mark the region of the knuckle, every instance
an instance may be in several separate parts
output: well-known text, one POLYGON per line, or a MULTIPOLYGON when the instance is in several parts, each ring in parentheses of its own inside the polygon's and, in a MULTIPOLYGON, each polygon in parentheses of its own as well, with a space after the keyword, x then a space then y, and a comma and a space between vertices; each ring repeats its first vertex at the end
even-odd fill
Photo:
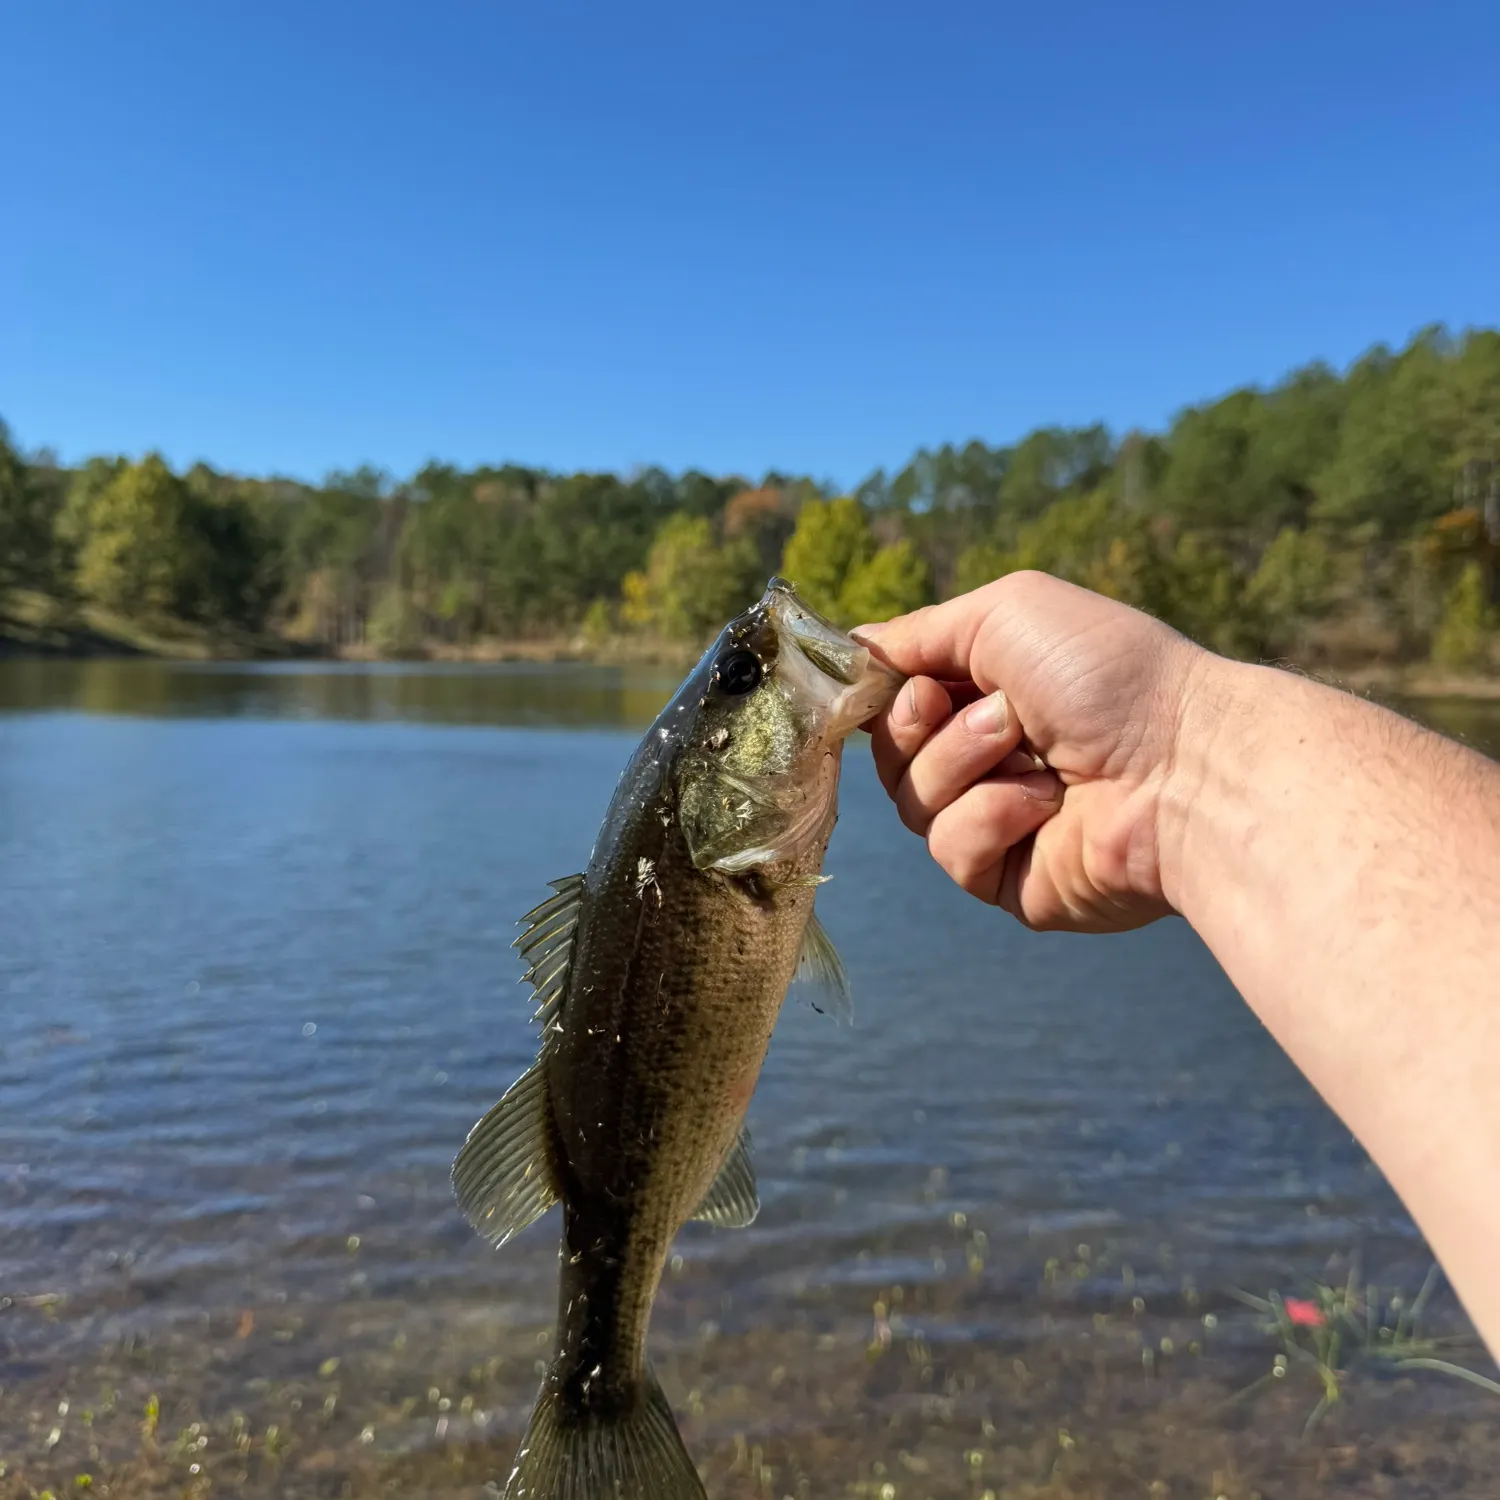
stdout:
POLYGON ((898 814, 903 824, 912 832, 920 837, 927 837, 934 819, 907 777, 897 787, 894 798, 898 814))
POLYGON ((1022 569, 1006 574, 995 582, 998 603, 1034 597, 1039 589, 1046 589, 1056 581, 1048 574, 1038 569, 1022 569))
POLYGON ((948 820, 939 817, 933 821, 927 833, 928 849, 934 861, 963 889, 970 890, 992 861, 982 857, 972 839, 968 838, 948 820))

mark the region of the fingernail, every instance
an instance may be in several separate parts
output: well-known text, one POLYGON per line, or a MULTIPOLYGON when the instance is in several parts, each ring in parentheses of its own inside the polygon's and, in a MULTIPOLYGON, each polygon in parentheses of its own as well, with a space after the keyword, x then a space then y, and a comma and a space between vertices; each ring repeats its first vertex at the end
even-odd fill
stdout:
POLYGON ((885 623, 870 623, 853 628, 849 633, 854 640, 876 640, 887 628, 885 623))
POLYGON ((997 691, 971 705, 965 712, 965 724, 974 734, 997 735, 1004 733, 1009 723, 1009 704, 1003 692, 997 691))
POLYGON ((1029 799, 1047 803, 1059 803, 1062 799, 1064 792, 1063 784, 1055 774, 1049 770, 1026 774, 1019 783, 1023 794, 1029 799))
POLYGON ((900 726, 909 726, 915 724, 920 716, 916 698, 914 682, 908 681, 892 708, 892 720, 900 726))

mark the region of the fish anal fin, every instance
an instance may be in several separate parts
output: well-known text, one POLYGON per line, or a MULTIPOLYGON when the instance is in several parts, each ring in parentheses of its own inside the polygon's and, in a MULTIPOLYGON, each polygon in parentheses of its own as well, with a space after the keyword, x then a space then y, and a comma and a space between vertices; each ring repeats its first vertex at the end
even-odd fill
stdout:
POLYGON ((853 1024, 853 1006, 848 979, 838 954, 815 912, 808 919, 794 981, 812 984, 820 992, 819 998, 812 1001, 815 1009, 827 1011, 843 1024, 853 1024))
POLYGON ((619 1411, 573 1410, 554 1371, 546 1377, 504 1492, 505 1500, 706 1500, 706 1492, 682 1440, 662 1389, 648 1365, 638 1398, 619 1411))
POLYGON ((740 1133, 727 1155, 713 1183, 692 1217, 720 1227, 741 1228, 753 1223, 758 1214, 760 1206, 751 1155, 750 1133, 746 1127, 740 1133))
POLYGON ((474 1230, 497 1248, 541 1216, 558 1198, 547 1090, 543 1066, 540 1062, 527 1071, 472 1129, 454 1162, 452 1180, 457 1201, 474 1230))

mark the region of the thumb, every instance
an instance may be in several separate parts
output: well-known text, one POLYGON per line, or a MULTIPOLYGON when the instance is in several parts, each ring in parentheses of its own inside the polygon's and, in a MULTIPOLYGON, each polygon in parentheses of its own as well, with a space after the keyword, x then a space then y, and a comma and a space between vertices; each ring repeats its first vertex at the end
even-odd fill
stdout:
POLYGON ((996 684, 975 678, 972 661, 973 647, 987 618, 992 614, 1006 590, 1008 579, 1000 579, 938 605, 926 607, 879 624, 860 625, 850 635, 872 649, 875 654, 906 676, 923 675, 950 682, 976 681, 987 691, 996 684))

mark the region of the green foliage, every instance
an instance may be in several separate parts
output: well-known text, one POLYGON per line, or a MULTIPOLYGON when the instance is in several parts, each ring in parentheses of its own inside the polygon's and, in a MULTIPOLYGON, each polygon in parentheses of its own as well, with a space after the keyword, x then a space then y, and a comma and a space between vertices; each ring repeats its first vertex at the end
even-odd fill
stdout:
POLYGON ((1007 550, 992 542, 978 542, 964 549, 957 558, 953 592, 957 594, 971 591, 1013 570, 1013 557, 1007 550))
POLYGON ((1141 571, 1141 593, 1136 602, 1191 638, 1220 651, 1237 654, 1243 649, 1243 622, 1238 606, 1239 585, 1229 556, 1212 539, 1201 532, 1181 532, 1169 545, 1159 542, 1147 552, 1141 571))
POLYGON ((1424 656, 1478 667, 1490 659, 1500 562, 1500 331, 1424 332, 1399 352, 1377 347, 1342 374, 1313 363, 1268 389, 1250 386, 1183 410, 1163 434, 1130 433, 1118 442, 1101 427, 1043 428, 1001 447, 977 441, 922 449, 894 475, 877 470, 853 494, 835 497, 811 479, 768 473, 757 483, 699 473, 555 474, 508 464, 464 470, 432 462, 403 482, 367 465, 328 475, 321 484, 227 476, 200 464, 178 477, 159 459, 96 458, 69 472, 40 453, 26 461, 0 427, 0 585, 93 599, 142 625, 179 618, 205 628, 268 627, 322 646, 408 651, 424 643, 578 632, 597 645, 620 626, 684 641, 701 640, 758 593, 773 570, 791 577, 814 606, 844 625, 890 615, 1021 568, 1041 568, 1150 610, 1197 638, 1228 651, 1316 660, 1323 653, 1424 656))
POLYGON ((883 546, 879 546, 862 503, 853 496, 806 500, 785 546, 780 572, 792 581, 809 604, 835 623, 845 626, 881 621, 924 605, 932 599, 932 569, 911 537, 901 537, 883 546))
POLYGON ((1336 576, 1334 556, 1325 538, 1317 532, 1306 532, 1287 525, 1268 546, 1245 586, 1245 603, 1255 614, 1265 649, 1276 655, 1298 652, 1305 643, 1307 631, 1312 622, 1326 614, 1331 605, 1330 592, 1336 576))
POLYGON ((57 583, 57 559, 52 531, 63 488, 55 480, 57 469, 45 463, 26 463, 11 441, 9 428, 0 421, 0 589, 22 584, 34 588, 54 588, 57 583))
POLYGON ((1432 657, 1440 666, 1457 671, 1472 671, 1486 664, 1495 625, 1494 613, 1487 601, 1483 572, 1479 563, 1471 562, 1465 565, 1444 597, 1440 619, 1433 638, 1432 657))
POLYGON ((1266 538, 1283 525, 1302 522, 1314 501, 1319 478, 1337 453, 1345 396, 1344 385, 1325 367, 1313 366, 1296 372, 1272 393, 1242 389, 1214 404, 1185 410, 1177 419, 1167 439, 1166 462, 1159 485, 1163 507, 1185 526, 1236 530, 1266 538))
POLYGON ((874 557, 876 547, 865 512, 857 499, 847 496, 826 501, 810 500, 805 503, 783 553, 781 572, 793 583, 810 606, 836 623, 859 623, 844 617, 844 593, 854 575, 874 557))
POLYGON ((882 548, 850 574, 839 597, 838 614, 849 624, 880 622, 921 607, 931 601, 930 570, 910 540, 904 538, 882 548))
POLYGON ((370 616, 367 629, 367 642, 383 655, 400 656, 412 654, 421 646, 420 618, 408 593, 399 587, 389 586, 381 593, 370 616))
POLYGON ((1383 536, 1395 536, 1439 515, 1453 504, 1455 482, 1467 460, 1500 458, 1500 335, 1486 331, 1455 342, 1440 330, 1428 330, 1397 356, 1377 348, 1352 370, 1346 382, 1346 403, 1337 455, 1326 473, 1314 514, 1333 523, 1373 522, 1383 536))
POLYGON ((0 585, 28 581, 31 546, 31 523, 26 468, 11 442, 8 428, 0 421, 0 585))
POLYGON ((75 584, 80 554, 90 539, 94 504, 99 495, 128 467, 127 460, 96 457, 74 472, 65 492, 54 523, 54 541, 64 574, 70 585, 75 584))
POLYGON ((742 540, 720 545, 707 518, 679 512, 668 518, 653 540, 644 572, 627 575, 623 615, 628 623, 674 640, 701 642, 719 629, 731 616, 747 607, 759 593, 757 560, 752 546, 742 540))
POLYGON ((195 473, 192 483, 175 475, 157 454, 140 462, 94 461, 78 474, 54 524, 59 548, 70 561, 78 594, 123 615, 146 620, 179 617, 209 624, 259 627, 281 583, 280 558, 258 514, 242 496, 212 488, 195 473))
POLYGON ((1020 520, 1040 516, 1066 493, 1095 488, 1110 470, 1114 458, 1113 445, 1105 428, 1096 426, 1083 429, 1043 428, 1031 434, 1010 453, 1000 496, 1001 505, 1007 514, 1020 520))
POLYGON ((1121 546, 1126 537, 1133 538, 1139 527, 1124 513, 1109 492, 1101 489, 1057 500, 1034 519, 1020 526, 1010 547, 993 540, 974 544, 958 556, 954 592, 970 590, 1012 571, 1035 568, 1134 601, 1135 587, 1125 581, 1125 574, 1139 567, 1133 553, 1121 546), (1106 586, 1112 576, 1114 586, 1106 586))
POLYGON ((83 596, 128 616, 161 617, 188 611, 196 583, 209 561, 206 545, 194 521, 188 488, 155 453, 138 464, 126 464, 96 490, 86 489, 86 532, 78 555, 77 582, 83 596))
POLYGON ((1113 538, 1120 534, 1126 522, 1117 513, 1113 498, 1106 492, 1096 491, 1057 501, 1020 529, 1012 553, 1010 569, 1040 569, 1074 581, 1082 582, 1090 567, 1106 554, 1113 538))
POLYGON ((605 599, 594 599, 585 612, 580 624, 580 634, 586 645, 596 649, 607 644, 615 630, 614 612, 605 599))

